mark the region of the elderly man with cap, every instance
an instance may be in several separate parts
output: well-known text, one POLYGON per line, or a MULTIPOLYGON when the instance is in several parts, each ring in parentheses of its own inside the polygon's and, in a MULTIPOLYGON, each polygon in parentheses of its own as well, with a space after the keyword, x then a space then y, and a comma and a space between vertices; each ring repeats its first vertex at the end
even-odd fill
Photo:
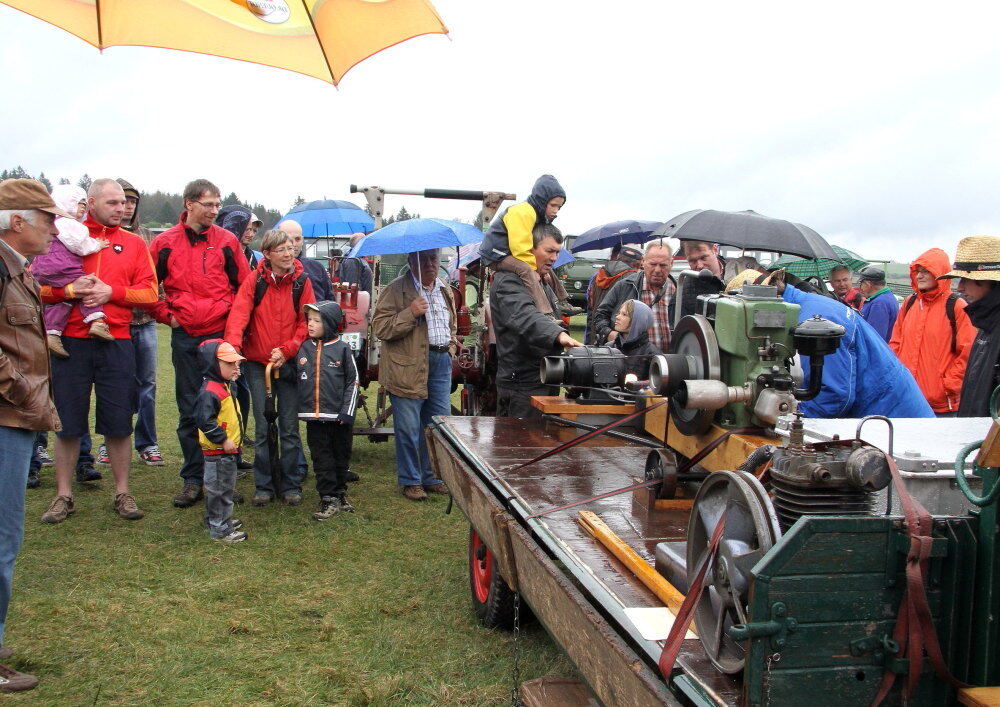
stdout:
POLYGON ((962 239, 959 243, 953 269, 938 279, 959 278, 958 289, 968 303, 964 311, 978 330, 971 347, 961 390, 958 417, 986 417, 992 414, 989 403, 993 391, 1000 382, 1000 286, 1000 238, 989 236, 973 236, 962 239))
POLYGON ((890 341, 893 329, 899 310, 899 304, 894 294, 886 285, 885 273, 882 269, 875 266, 868 266, 859 271, 858 289, 865 298, 861 308, 861 315, 879 334, 886 342, 890 341))
MULTIPOLYGON (((57 231, 55 216, 74 218, 57 207, 41 183, 26 178, 0 181, 0 336, 0 660, 5 660, 13 654, 4 644, 4 630, 11 591, 14 566, 23 536, 27 473, 37 431, 58 429, 59 423, 51 393, 49 359, 42 317, 39 288, 27 269, 27 258, 46 253, 57 231)), ((37 679, 0 663, 0 693, 30 690, 38 684, 37 679)))

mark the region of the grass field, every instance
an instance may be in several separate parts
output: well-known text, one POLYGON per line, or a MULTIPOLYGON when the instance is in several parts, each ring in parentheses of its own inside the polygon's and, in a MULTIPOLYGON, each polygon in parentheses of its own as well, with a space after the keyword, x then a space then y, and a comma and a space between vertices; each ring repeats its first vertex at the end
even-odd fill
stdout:
MULTIPOLYGON (((158 404, 160 445, 169 465, 156 469, 133 462, 132 488, 147 517, 137 522, 120 521, 111 509, 113 488, 108 469, 105 481, 75 488, 77 513, 61 525, 47 526, 38 520, 55 492, 51 467, 42 470, 42 488, 28 491, 25 543, 18 562, 4 643, 16 652, 11 664, 43 679, 36 691, 3 698, 5 703, 62 704, 497 704, 509 701, 513 662, 513 636, 480 628, 469 609, 466 551, 468 525, 458 509, 445 516, 446 497, 419 504, 403 500, 396 488, 392 445, 356 440, 353 468, 362 478, 349 492, 358 512, 318 524, 309 518, 317 500, 312 473, 307 480, 303 506, 236 507, 250 540, 231 548, 210 541, 202 525, 202 504, 189 509, 173 509, 170 499, 180 489, 175 404, 167 332, 161 328, 158 404)), ((573 668, 540 627, 532 624, 521 635, 521 679, 573 674, 573 668)), ((254 491, 251 478, 243 478, 238 487, 249 498, 254 491)))

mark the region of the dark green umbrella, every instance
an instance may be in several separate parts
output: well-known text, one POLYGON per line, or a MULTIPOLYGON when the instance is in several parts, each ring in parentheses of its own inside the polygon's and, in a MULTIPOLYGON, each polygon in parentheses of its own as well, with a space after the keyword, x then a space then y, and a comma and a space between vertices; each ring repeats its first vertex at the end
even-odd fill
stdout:
POLYGON ((805 259, 795 256, 784 255, 771 265, 768 269, 781 268, 788 272, 802 278, 815 277, 827 278, 831 270, 836 267, 845 265, 853 271, 857 271, 870 264, 855 253, 839 246, 832 245, 834 252, 839 256, 841 260, 833 260, 824 258, 816 259, 805 259))

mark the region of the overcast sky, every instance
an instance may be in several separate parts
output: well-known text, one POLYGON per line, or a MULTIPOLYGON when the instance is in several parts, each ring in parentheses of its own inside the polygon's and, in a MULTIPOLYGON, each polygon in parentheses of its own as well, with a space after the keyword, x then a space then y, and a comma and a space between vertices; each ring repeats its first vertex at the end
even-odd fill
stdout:
MULTIPOLYGON (((1000 202, 996 190, 1000 151, 1000 48, 995 37, 999 11, 989 3, 841 2, 629 2, 435 0, 451 36, 422 36, 387 50, 355 67, 336 89, 323 82, 276 69, 179 52, 125 47, 99 51, 59 29, 0 5, 0 81, 5 99, 0 114, 0 162, 51 177, 124 176, 144 190, 180 191, 189 179, 204 176, 245 199, 287 210, 295 197, 363 200, 347 191, 351 183, 396 187, 507 190, 524 198, 539 173, 554 173, 569 193, 557 224, 568 233, 625 218, 664 220, 692 208, 747 209, 808 224, 832 241, 872 258, 910 259, 932 245, 952 252, 961 236, 1000 233, 1000 202)), ((478 208, 472 203, 388 197, 387 213, 403 205, 426 216, 473 218, 478 208)))

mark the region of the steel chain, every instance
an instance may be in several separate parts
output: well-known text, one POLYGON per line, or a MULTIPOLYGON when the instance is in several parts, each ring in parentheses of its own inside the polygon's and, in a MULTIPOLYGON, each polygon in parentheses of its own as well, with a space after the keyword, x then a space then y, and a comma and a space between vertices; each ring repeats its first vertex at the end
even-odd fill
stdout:
POLYGON ((780 653, 775 653, 767 656, 764 680, 764 696, 763 705, 768 706, 771 704, 770 694, 771 686, 771 669, 772 663, 776 663, 780 661, 781 657, 780 653))
POLYGON ((521 707, 522 703, 519 696, 520 678, 520 659, 521 641, 520 612, 520 595, 518 591, 514 593, 513 657, 512 674, 511 703, 512 707, 521 707))

